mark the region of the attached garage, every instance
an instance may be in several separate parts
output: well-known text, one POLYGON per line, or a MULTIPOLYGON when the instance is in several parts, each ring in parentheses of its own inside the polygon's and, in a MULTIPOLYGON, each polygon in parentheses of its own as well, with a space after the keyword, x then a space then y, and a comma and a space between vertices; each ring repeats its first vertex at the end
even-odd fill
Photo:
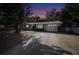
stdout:
POLYGON ((58 32, 58 27, 62 24, 57 23, 59 24, 55 23, 53 24, 49 24, 45 26, 44 27, 45 32, 46 31, 53 32, 58 32))

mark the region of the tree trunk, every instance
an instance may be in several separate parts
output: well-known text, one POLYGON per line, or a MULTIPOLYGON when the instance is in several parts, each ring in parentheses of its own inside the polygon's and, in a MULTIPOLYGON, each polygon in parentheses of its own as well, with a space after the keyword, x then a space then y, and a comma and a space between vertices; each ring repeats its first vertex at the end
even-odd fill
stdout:
POLYGON ((16 25, 15 28, 15 33, 19 33, 18 29, 18 25, 16 25))
POLYGON ((18 15, 16 18, 15 30, 15 33, 19 33, 18 28, 18 15))
POLYGON ((20 33, 22 28, 22 24, 21 24, 18 29, 19 34, 20 33))
POLYGON ((22 21, 21 22, 18 30, 20 34, 21 31, 24 20, 22 16, 22 21))

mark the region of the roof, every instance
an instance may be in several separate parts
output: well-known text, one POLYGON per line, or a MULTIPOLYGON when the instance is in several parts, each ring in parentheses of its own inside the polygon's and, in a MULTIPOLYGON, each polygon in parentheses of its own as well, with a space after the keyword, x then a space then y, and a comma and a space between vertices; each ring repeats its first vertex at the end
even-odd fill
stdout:
POLYGON ((28 24, 32 24, 30 25, 35 24, 62 24, 62 22, 60 21, 53 21, 49 22, 35 22, 27 23, 28 24))

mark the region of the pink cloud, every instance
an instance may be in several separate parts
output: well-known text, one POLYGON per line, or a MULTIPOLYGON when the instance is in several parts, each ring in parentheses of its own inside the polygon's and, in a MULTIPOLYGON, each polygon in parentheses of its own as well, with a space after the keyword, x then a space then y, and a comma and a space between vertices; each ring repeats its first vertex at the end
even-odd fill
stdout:
POLYGON ((37 15, 41 15, 39 14, 45 15, 48 10, 52 10, 49 8, 32 8, 32 12, 37 15))
MULTIPOLYGON (((33 15, 37 15, 41 17, 41 18, 45 18, 47 11, 51 11, 53 9, 51 8, 32 8, 33 15)), ((60 8, 57 8, 59 9, 57 9, 55 10, 60 11, 60 8)))

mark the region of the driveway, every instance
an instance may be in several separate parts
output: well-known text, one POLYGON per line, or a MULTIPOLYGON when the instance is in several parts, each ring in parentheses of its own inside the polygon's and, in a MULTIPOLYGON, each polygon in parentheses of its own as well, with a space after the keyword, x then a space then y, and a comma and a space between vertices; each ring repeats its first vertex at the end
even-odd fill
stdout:
POLYGON ((26 34, 30 36, 32 36, 32 38, 30 38, 27 42, 26 38, 21 44, 19 44, 11 49, 3 53, 3 54, 8 55, 55 55, 70 54, 79 54, 79 36, 75 35, 60 34, 52 33, 40 32, 28 31, 24 31, 21 33, 26 34))

